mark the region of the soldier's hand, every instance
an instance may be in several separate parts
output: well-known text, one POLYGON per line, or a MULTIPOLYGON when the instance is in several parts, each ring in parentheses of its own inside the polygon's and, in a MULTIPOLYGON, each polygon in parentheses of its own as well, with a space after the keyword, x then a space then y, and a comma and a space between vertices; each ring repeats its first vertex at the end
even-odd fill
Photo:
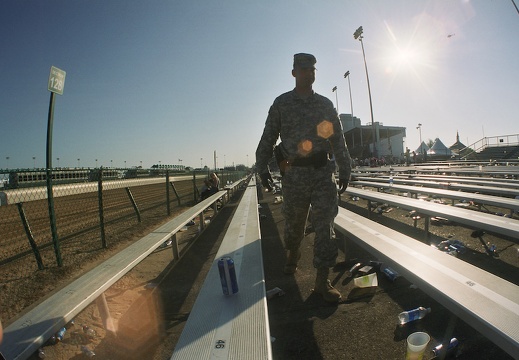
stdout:
POLYGON ((271 183, 272 184, 273 184, 273 180, 269 171, 264 173, 260 174, 261 182, 263 187, 269 192, 273 190, 271 183))
POLYGON ((348 185, 349 181, 349 179, 345 178, 347 179, 339 179, 338 183, 339 187, 339 189, 338 193, 341 194, 345 191, 348 185))

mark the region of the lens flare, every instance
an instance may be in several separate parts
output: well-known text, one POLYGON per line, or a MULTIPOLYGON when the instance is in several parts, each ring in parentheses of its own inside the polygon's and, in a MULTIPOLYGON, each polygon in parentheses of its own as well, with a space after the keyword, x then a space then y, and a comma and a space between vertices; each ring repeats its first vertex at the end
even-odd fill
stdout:
POLYGON ((333 125, 330 121, 326 120, 323 120, 322 122, 317 125, 317 132, 318 136, 323 137, 321 138, 327 139, 334 134, 333 125))
POLYGON ((302 156, 308 156, 312 150, 313 148, 313 143, 309 140, 304 140, 298 144, 298 153, 302 156))

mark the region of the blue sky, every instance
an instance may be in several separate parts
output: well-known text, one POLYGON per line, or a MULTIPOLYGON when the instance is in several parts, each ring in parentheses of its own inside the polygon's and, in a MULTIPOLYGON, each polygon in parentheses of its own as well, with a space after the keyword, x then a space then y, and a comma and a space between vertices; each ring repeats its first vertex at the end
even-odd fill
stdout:
POLYGON ((56 96, 53 133, 53 166, 73 166, 89 167, 100 166, 151 166, 158 163, 213 167, 213 151, 217 152, 219 166, 238 164, 252 165, 269 107, 278 95, 293 88, 292 57, 295 52, 310 52, 317 57, 317 77, 314 90, 336 102, 332 87, 338 86, 338 106, 341 113, 350 113, 349 88, 343 73, 350 71, 354 114, 365 124, 371 121, 361 44, 352 37, 359 25, 364 29, 364 44, 372 94, 374 120, 387 125, 407 127, 406 145, 413 150, 419 146, 417 124, 422 123, 422 140, 440 138, 447 147, 455 143, 457 130, 462 142, 467 145, 486 137, 519 134, 519 15, 511 0, 468 0, 272 1, 124 0, 28 1, 18 0, 0 2, 0 65, 2 81, 0 99, 0 168, 45 167, 47 120, 50 94, 47 89, 50 67, 55 66, 67 72, 63 96, 56 96))

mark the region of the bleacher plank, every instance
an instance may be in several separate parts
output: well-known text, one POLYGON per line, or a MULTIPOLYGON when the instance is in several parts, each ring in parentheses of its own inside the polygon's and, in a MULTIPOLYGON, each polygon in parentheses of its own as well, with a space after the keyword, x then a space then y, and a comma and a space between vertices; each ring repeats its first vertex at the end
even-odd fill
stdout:
POLYGON ((256 184, 254 177, 249 184, 238 206, 209 272, 200 291, 171 359, 176 360, 231 359, 241 360, 246 359, 256 359, 260 360, 271 359, 270 336, 265 291, 256 184), (229 256, 234 259, 239 291, 236 295, 225 296, 222 291, 217 263, 222 256, 229 256))
POLYGON ((447 205, 422 201, 415 199, 374 191, 364 190, 352 187, 348 187, 346 193, 353 196, 357 196, 372 201, 385 203, 405 209, 418 211, 420 213, 430 217, 437 216, 445 217, 451 221, 470 227, 477 229, 482 229, 489 232, 510 237, 516 241, 519 239, 519 220, 494 215, 466 209, 459 208, 447 205))
POLYGON ((403 276, 416 285, 455 315, 473 327, 515 358, 519 355, 519 286, 505 280, 398 232, 345 209, 339 207, 339 213, 335 220, 335 229, 346 235, 347 239, 355 242, 380 260, 387 263, 403 276))
MULTIPOLYGON (((519 189, 519 180, 515 179, 510 179, 490 177, 468 176, 456 176, 448 175, 428 174, 420 175, 401 175, 394 177, 397 178, 431 181, 435 181, 445 183, 460 183, 477 185, 488 186, 496 186, 517 189, 519 189)), ((386 176, 381 178, 388 178, 386 176)))
POLYGON ((0 347, 0 351, 7 360, 21 360, 26 359, 30 356, 61 328, 69 322, 107 289, 156 249, 175 234, 190 221, 214 203, 221 197, 226 195, 227 190, 222 190, 185 211, 173 219, 158 228, 66 286, 17 319, 4 329, 4 339, 0 347))
POLYGON ((416 195, 418 193, 431 195, 460 201, 472 201, 478 204, 490 205, 517 211, 519 208, 519 199, 515 199, 492 195, 487 195, 476 193, 456 191, 436 188, 407 185, 401 185, 395 184, 391 185, 387 182, 361 181, 352 181, 350 186, 359 186, 372 187, 380 189, 393 189, 402 192, 409 192, 416 195))
MULTIPOLYGON (((465 184, 459 183, 435 181, 407 179, 399 177, 395 177, 392 182, 395 184, 411 185, 437 188, 475 192, 479 192, 485 194, 514 197, 519 196, 519 189, 513 188, 505 188, 498 185, 492 186, 488 186, 465 184)), ((357 180, 362 181, 375 181, 379 178, 373 177, 367 177, 362 176, 354 178, 357 180)), ((351 181, 353 185, 356 181, 351 181)))
POLYGON ((387 171, 376 173, 352 173, 352 181, 355 181, 357 177, 362 178, 373 178, 374 181, 378 181, 387 182, 390 176, 390 172, 394 173, 393 179, 412 180, 431 181, 439 183, 460 183, 487 186, 496 186, 519 189, 519 180, 511 178, 486 177, 480 176, 441 175, 439 174, 410 174, 394 171, 398 168, 392 168, 387 171))

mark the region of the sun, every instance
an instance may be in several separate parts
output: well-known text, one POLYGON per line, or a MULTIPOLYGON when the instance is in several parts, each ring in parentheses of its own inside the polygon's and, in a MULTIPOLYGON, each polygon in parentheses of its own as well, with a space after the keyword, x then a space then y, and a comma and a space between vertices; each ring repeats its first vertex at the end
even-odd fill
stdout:
POLYGON ((428 61, 430 58, 428 54, 429 51, 424 44, 416 43, 411 42, 402 46, 395 42, 388 49, 385 57, 386 61, 386 73, 397 73, 401 75, 408 73, 415 73, 422 71, 423 69, 431 66, 430 62, 428 61))
POLYGON ((418 51, 414 49, 403 49, 397 48, 394 55, 393 56, 393 62, 400 66, 406 66, 415 64, 419 62, 420 55, 418 51))
MULTIPOLYGON (((428 27, 420 26, 405 30, 402 28, 396 30, 386 22, 384 22, 388 39, 384 58, 386 62, 385 67, 386 73, 394 75, 403 75, 407 74, 415 76, 420 76, 425 72, 435 67, 435 61, 436 55, 434 50, 438 48, 436 43, 438 36, 434 27, 428 27)), ((419 23, 423 25, 424 21, 419 23)))

